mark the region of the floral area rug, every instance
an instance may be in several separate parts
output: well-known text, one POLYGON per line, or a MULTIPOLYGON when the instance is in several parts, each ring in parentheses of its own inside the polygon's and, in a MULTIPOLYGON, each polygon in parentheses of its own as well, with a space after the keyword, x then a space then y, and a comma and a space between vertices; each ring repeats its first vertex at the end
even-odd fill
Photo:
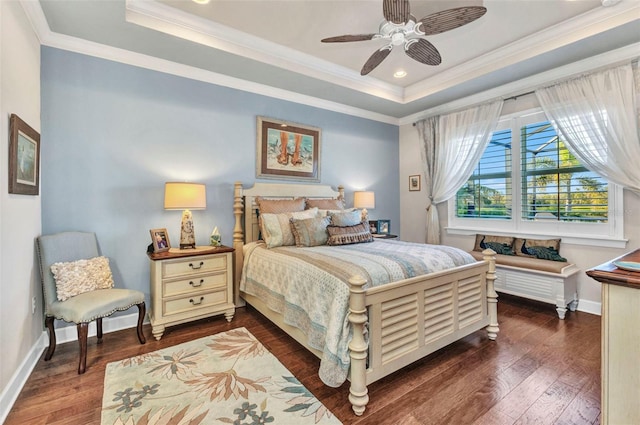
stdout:
POLYGON ((117 362, 109 363, 106 368, 101 419, 101 425, 230 424, 261 424, 265 423, 298 425, 307 424, 342 424, 339 420, 317 399, 244 327, 117 362))

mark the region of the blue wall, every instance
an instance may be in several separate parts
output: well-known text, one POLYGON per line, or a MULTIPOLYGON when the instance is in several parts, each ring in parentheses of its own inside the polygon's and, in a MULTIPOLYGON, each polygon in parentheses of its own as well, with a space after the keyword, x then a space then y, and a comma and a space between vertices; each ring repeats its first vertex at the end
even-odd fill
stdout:
POLYGON ((116 284, 149 293, 149 267, 145 250, 150 241, 149 228, 168 228, 171 244, 178 245, 181 212, 163 210, 164 182, 169 181, 192 181, 206 183, 208 209, 193 212, 197 243, 204 246, 214 226, 218 226, 225 244, 232 245, 233 215, 233 182, 242 181, 246 188, 255 182, 256 116, 265 116, 314 126, 322 128, 321 184, 344 185, 350 205, 354 190, 373 190, 376 194, 376 208, 370 212, 371 218, 391 219, 393 233, 399 233, 399 129, 395 126, 311 107, 43 46, 41 62, 42 104, 41 158, 42 234, 71 230, 96 231, 103 254, 111 258, 116 284))

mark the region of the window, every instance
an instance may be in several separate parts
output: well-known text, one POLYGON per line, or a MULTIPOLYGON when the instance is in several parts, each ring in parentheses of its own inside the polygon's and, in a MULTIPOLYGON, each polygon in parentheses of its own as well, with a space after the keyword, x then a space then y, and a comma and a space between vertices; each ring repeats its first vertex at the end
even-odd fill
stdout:
POLYGON ((521 129, 522 175, 522 218, 526 220, 544 219, 571 222, 606 222, 608 218, 608 185, 606 180, 585 168, 568 150, 548 120, 543 122, 526 125, 521 129))
POLYGON ((622 239, 622 225, 611 219, 614 211, 622 209, 622 190, 584 167, 568 150, 563 141, 540 110, 517 116, 503 117, 498 128, 494 133, 480 161, 469 180, 449 203, 449 231, 457 234, 456 230, 503 233, 523 235, 607 239, 622 239))
POLYGON ((461 217, 470 217, 502 219, 507 219, 511 218, 512 191, 511 186, 512 175, 511 156, 511 130, 502 130, 494 133, 478 165, 465 186, 459 190, 456 196, 456 216, 461 217))

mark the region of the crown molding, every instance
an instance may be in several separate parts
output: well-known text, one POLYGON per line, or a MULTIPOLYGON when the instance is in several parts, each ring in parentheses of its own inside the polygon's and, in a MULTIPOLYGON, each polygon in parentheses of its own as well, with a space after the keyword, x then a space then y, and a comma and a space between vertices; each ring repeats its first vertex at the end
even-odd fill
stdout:
POLYGON ((411 102, 500 69, 551 51, 627 23, 637 20, 640 16, 640 2, 622 2, 614 7, 600 7, 592 10, 543 30, 448 70, 428 79, 417 83, 405 89, 404 103, 411 102))
POLYGON ((52 32, 49 27, 39 1, 19 0, 41 44, 47 46, 147 69, 203 82, 222 86, 269 97, 371 120, 394 125, 400 124, 398 118, 330 101, 232 77, 190 66, 122 49, 109 46, 62 34, 52 32))
POLYGON ((400 104, 407 104, 522 61, 567 45, 637 19, 640 8, 640 3, 634 1, 622 2, 614 7, 600 7, 563 22, 457 66, 448 69, 430 78, 403 89, 398 86, 388 84, 371 77, 362 77, 357 72, 259 38, 226 26, 204 19, 155 1, 141 0, 126 0, 126 15, 127 21, 219 49, 286 69, 295 69, 300 74, 323 80, 400 104))
MULTIPOLYGON (((638 59, 640 43, 635 44, 551 70, 414 114, 399 119, 394 117, 318 98, 260 84, 138 53, 52 32, 49 27, 39 1, 19 0, 41 44, 52 47, 209 83, 349 115, 394 125, 405 125, 427 116, 449 112, 493 99, 510 97, 534 89, 551 81, 568 78, 574 75, 624 61, 638 59)), ((640 2, 621 2, 614 7, 597 9, 579 16, 549 29, 550 34, 539 33, 504 47, 494 54, 488 54, 431 78, 426 82, 410 86, 406 91, 409 97, 397 103, 406 103, 434 93, 477 76, 477 70, 497 62, 510 60, 523 51, 536 48, 536 43, 564 45, 587 34, 594 34, 637 19, 640 11, 640 2)), ((384 91, 385 83, 370 88, 372 95, 381 97, 377 90, 384 91)), ((127 4, 132 2, 136 4, 157 3, 128 0, 127 4)), ((337 83, 335 78, 330 78, 330 83, 337 83)), ((359 89, 350 83, 348 88, 359 89)), ((359 75, 358 81, 363 81, 359 75)))
POLYGON ((640 42, 595 56, 547 71, 470 96, 429 109, 422 112, 403 117, 399 121, 399 125, 407 125, 424 118, 430 116, 448 113, 485 102, 501 98, 505 99, 533 91, 537 88, 554 84, 560 81, 574 77, 587 72, 593 72, 616 65, 637 60, 640 56, 640 42))
POLYGON ((294 68, 297 73, 339 85, 394 102, 403 103, 404 88, 386 83, 372 77, 364 77, 355 71, 278 44, 263 39, 232 28, 188 13, 159 2, 146 0, 125 0, 125 18, 128 22, 198 43, 237 55, 289 70, 294 68))
POLYGON ((32 1, 20 0, 20 3, 40 43, 43 44, 43 40, 48 39, 52 34, 45 16, 39 1, 32 1))

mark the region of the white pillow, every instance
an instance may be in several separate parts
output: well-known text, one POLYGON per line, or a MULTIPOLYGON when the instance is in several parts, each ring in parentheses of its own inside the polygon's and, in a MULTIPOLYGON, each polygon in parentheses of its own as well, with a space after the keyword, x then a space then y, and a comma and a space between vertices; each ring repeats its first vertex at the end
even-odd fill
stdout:
POLYGON ((260 214, 262 236, 268 248, 283 246, 291 246, 295 245, 295 240, 290 223, 290 219, 302 219, 315 218, 318 214, 318 208, 313 208, 303 211, 278 214, 260 214))
POLYGON ((52 264, 50 268, 56 283, 57 297, 59 301, 64 301, 79 294, 99 289, 105 289, 112 288, 114 284, 108 258, 102 256, 89 259, 78 260, 71 262, 60 262, 52 264))

